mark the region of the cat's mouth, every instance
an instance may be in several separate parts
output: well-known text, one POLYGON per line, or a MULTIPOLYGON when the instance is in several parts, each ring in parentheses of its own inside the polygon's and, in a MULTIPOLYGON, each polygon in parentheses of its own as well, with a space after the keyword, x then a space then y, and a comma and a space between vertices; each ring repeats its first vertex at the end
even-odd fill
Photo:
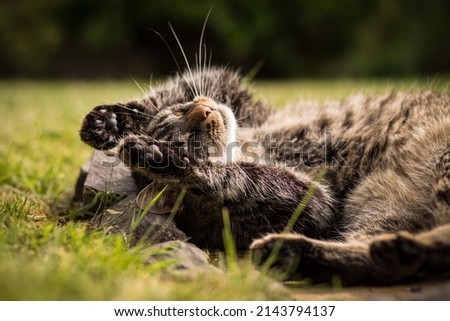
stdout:
POLYGON ((229 107, 217 103, 212 99, 205 97, 199 97, 193 101, 191 107, 184 117, 184 124, 183 131, 189 135, 188 143, 190 151, 197 150, 196 155, 202 158, 207 158, 211 160, 215 160, 220 159, 230 163, 236 159, 224 159, 231 156, 226 153, 229 146, 236 141, 236 136, 237 124, 233 113, 229 107))
POLYGON ((208 138, 212 141, 221 145, 226 146, 232 143, 236 140, 236 134, 237 124, 233 113, 230 108, 224 105, 216 103, 214 100, 206 97, 199 97, 194 100, 190 109, 185 116, 184 128, 183 129, 185 133, 197 135, 201 135, 203 139, 208 138))

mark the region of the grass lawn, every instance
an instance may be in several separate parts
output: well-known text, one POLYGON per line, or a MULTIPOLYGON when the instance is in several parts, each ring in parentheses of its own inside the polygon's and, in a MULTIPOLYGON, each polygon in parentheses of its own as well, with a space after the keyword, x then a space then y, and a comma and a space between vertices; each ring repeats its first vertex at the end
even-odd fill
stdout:
MULTIPOLYGON (((94 106, 111 102, 124 101, 140 95, 141 91, 132 80, 112 82, 35 81, 4 81, 0 82, 0 179, 0 300, 272 300, 293 298, 293 290, 257 273, 246 260, 222 275, 216 274, 186 277, 170 276, 163 271, 168 269, 164 263, 148 266, 143 264, 144 251, 137 249, 129 249, 125 240, 120 236, 106 236, 99 232, 89 232, 86 223, 65 221, 64 214, 77 209, 71 207, 70 203, 80 165, 88 159, 92 150, 78 139, 78 131, 82 117, 94 106)), ((435 90, 449 90, 449 82, 442 79, 438 81, 418 80, 382 80, 377 81, 361 80, 260 82, 254 86, 257 94, 278 107, 293 99, 326 99, 340 98, 356 92, 381 92, 391 89, 417 89, 429 87, 435 90)), ((296 299, 302 291, 301 287, 295 290, 296 299)))

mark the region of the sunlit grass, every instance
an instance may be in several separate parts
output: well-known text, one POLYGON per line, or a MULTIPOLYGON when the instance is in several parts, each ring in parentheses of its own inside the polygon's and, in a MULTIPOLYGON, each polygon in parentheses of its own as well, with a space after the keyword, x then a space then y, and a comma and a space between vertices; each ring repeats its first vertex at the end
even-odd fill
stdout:
MULTIPOLYGON (((61 215, 76 210, 70 203, 80 165, 88 159, 92 150, 78 139, 78 131, 82 117, 94 106, 119 101, 124 101, 140 95, 141 91, 132 80, 113 82, 62 82, 4 81, 0 83, 0 227, 0 300, 143 300, 271 300, 291 298, 291 291, 255 271, 247 259, 235 265, 224 264, 224 273, 186 277, 168 276, 163 270, 170 269, 170 263, 155 266, 143 264, 147 252, 139 247, 130 249, 125 239, 120 235, 105 235, 100 232, 89 231, 85 222, 69 222, 61 215)), ((448 82, 441 80, 433 83, 426 80, 388 81, 349 80, 329 81, 305 81, 266 82, 253 85, 258 95, 275 105, 281 105, 293 99, 329 99, 340 98, 356 92, 381 92, 391 89, 420 89, 428 87, 437 90, 448 90, 448 82)), ((234 256, 231 244, 227 257, 234 256)))

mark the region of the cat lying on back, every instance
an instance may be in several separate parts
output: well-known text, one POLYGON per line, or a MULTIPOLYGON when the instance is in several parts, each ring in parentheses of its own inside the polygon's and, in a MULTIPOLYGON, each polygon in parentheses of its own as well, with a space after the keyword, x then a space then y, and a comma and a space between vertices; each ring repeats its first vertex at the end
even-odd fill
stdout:
POLYGON ((257 264, 264 264, 274 249, 279 253, 270 267, 283 271, 288 278, 309 278, 316 282, 330 281, 333 276, 339 276, 345 284, 385 284, 416 278, 439 276, 448 273, 450 266, 450 98, 448 94, 437 94, 429 92, 388 94, 377 97, 356 96, 340 102, 322 104, 300 103, 276 112, 254 98, 237 73, 227 70, 211 68, 202 72, 175 76, 143 97, 129 102, 95 107, 84 119, 80 133, 81 139, 96 149, 110 149, 117 146, 122 160, 150 183, 150 189, 158 192, 168 185, 168 189, 155 206, 171 209, 181 190, 186 187, 187 192, 175 217, 176 224, 197 246, 213 249, 223 249, 223 207, 229 210, 232 231, 238 250, 251 249, 257 264), (300 215, 291 227, 292 233, 276 234, 284 232, 294 212, 300 215))

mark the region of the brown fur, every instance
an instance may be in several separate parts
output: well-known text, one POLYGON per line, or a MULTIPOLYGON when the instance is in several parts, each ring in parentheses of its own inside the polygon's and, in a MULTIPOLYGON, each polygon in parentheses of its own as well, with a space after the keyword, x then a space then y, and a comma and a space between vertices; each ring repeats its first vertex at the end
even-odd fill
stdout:
POLYGON ((321 104, 300 102, 276 112, 253 98, 250 92, 241 82, 238 73, 213 68, 191 76, 177 76, 140 99, 123 104, 96 107, 85 118, 80 133, 82 140, 99 150, 118 146, 123 161, 134 169, 138 177, 156 191, 169 184, 162 207, 172 204, 182 188, 187 187, 188 191, 175 218, 176 224, 199 246, 215 249, 222 249, 222 208, 228 208, 232 229, 238 249, 244 250, 251 246, 256 264, 264 264, 275 248, 280 254, 271 264, 273 268, 284 271, 288 278, 305 277, 317 282, 329 281, 337 275, 347 284, 400 282, 411 278, 433 277, 446 274, 450 266, 450 99, 448 95, 429 92, 393 93, 375 97, 355 96, 346 100, 321 104), (286 225, 302 201, 307 200, 299 218, 292 227, 293 234, 272 234, 286 232, 286 225), (192 88, 196 82, 206 90, 199 96, 194 95, 192 88), (313 181, 325 166, 327 172, 319 183, 313 181))

